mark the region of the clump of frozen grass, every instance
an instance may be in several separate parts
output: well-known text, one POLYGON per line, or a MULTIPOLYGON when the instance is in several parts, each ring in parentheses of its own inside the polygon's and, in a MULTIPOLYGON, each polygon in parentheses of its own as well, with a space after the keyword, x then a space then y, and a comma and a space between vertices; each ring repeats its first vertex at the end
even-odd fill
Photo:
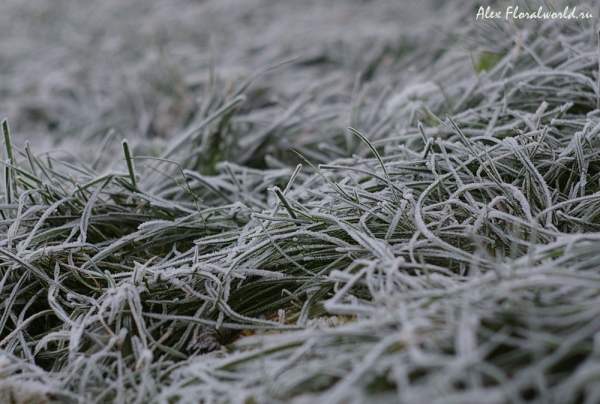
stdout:
POLYGON ((400 121, 411 122, 413 121, 416 114, 430 105, 429 101, 431 97, 440 93, 440 89, 439 86, 431 82, 427 82, 409 85, 398 94, 390 98, 387 105, 388 113, 400 121))
POLYGON ((295 169, 272 156, 270 169, 248 167, 250 156, 234 163, 202 160, 197 153, 222 152, 221 142, 241 143, 278 153, 286 136, 297 136, 305 127, 299 113, 327 125, 342 115, 332 107, 321 117, 316 111, 332 88, 310 87, 279 115, 238 109, 246 84, 212 95, 189 128, 156 158, 137 155, 126 142, 118 143, 124 158, 103 174, 91 163, 13 148, 6 123, 5 181, 0 240, 2 311, 0 319, 0 393, 24 401, 34 392, 39 400, 70 402, 338 402, 594 402, 598 401, 599 345, 597 252, 600 179, 596 36, 591 23, 553 20, 516 28, 488 25, 472 27, 468 37, 484 29, 494 34, 472 63, 455 49, 440 57, 425 75, 424 82, 436 83, 408 117, 395 115, 391 90, 379 99, 356 95, 374 104, 354 110, 352 125, 359 130, 340 136, 325 149, 319 149, 312 138, 297 147, 299 163, 324 162, 311 171, 295 169), (275 117, 266 127, 256 123, 275 117))

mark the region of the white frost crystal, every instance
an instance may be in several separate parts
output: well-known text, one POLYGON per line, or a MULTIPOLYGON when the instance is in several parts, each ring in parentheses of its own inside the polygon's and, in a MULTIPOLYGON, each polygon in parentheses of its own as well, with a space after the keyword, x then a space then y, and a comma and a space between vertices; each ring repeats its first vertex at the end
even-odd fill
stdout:
POLYGON ((0 379, 4 379, 6 376, 6 374, 11 363, 10 359, 5 355, 0 355, 0 379))

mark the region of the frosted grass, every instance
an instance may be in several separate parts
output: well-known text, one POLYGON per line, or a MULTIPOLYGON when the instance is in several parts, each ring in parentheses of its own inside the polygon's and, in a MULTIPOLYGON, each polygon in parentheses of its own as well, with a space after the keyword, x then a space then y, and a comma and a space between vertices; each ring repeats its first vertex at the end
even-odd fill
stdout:
MULTIPOLYGON (((289 83, 265 70, 256 78, 222 83, 214 78, 200 84, 205 97, 182 122, 172 143, 157 141, 155 154, 135 145, 149 135, 129 132, 127 142, 108 131, 117 115, 86 127, 83 136, 107 155, 96 158, 34 151, 13 141, 25 123, 9 127, 4 120, 5 171, 0 226, 0 307, 0 397, 8 402, 239 403, 296 402, 351 403, 374 402, 438 403, 521 402, 592 403, 598 401, 600 313, 598 264, 600 173, 598 163, 598 47, 594 21, 517 21, 514 26, 482 22, 455 28, 470 10, 447 8, 445 22, 461 38, 418 36, 419 29, 403 31, 403 39, 417 45, 395 50, 360 41, 358 51, 374 64, 336 65, 342 79, 312 77, 311 62, 322 68, 320 57, 296 69, 308 69, 312 87, 289 83), (257 84, 292 96, 269 104, 251 89, 257 84), (361 70, 363 78, 347 73, 348 66, 361 70), (407 65, 422 66, 419 72, 405 72, 407 65)), ((275 49, 264 47, 261 61, 275 62, 275 49)), ((116 111, 121 98, 107 98, 116 111)), ((335 47, 324 52, 325 59, 335 56, 335 47)), ((379 14, 388 6, 373 6, 379 14)))

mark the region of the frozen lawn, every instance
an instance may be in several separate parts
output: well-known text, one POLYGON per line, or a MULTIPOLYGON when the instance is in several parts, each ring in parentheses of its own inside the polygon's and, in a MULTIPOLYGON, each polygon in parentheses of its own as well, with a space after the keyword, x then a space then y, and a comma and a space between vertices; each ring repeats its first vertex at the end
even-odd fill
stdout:
MULTIPOLYGON (((600 401, 600 100, 597 20, 600 8, 577 4, 595 18, 563 20, 474 20, 480 4, 470 0, 443 2, 344 1, 188 0, 79 1, 4 0, 0 5, 0 98, 5 166, 0 209, 0 401, 10 403, 394 403, 595 403, 600 401)), ((542 6, 562 10, 566 3, 555 1, 542 6)))

